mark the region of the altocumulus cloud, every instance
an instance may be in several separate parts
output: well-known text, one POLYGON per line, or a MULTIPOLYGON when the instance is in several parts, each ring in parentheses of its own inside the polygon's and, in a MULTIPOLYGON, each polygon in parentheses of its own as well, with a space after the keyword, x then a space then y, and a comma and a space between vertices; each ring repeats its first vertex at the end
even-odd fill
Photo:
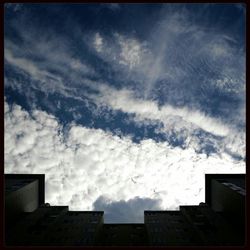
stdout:
MULTIPOLYGON (((46 173, 46 201, 54 205, 69 205, 71 210, 88 210, 97 208, 106 210, 108 214, 120 207, 127 208, 131 217, 142 218, 143 210, 148 208, 171 209, 177 209, 180 204, 197 204, 204 200, 204 173, 245 173, 245 161, 237 161, 225 153, 211 155, 208 157, 204 154, 197 154, 192 147, 182 149, 178 147, 172 147, 166 142, 156 142, 151 139, 143 140, 138 144, 132 142, 129 136, 119 137, 99 129, 91 129, 72 123, 67 132, 63 132, 62 127, 54 116, 39 110, 33 110, 30 114, 15 104, 11 106, 5 101, 5 137, 4 141, 5 157, 5 173, 46 173)), ((124 210, 120 210, 121 216, 115 221, 129 221, 124 216, 124 210)))

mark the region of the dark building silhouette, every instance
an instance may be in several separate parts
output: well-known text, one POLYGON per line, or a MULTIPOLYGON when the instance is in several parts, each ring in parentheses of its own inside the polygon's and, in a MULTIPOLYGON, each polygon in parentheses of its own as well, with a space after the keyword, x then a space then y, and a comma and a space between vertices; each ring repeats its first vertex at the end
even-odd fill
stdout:
POLYGON ((244 245, 245 241, 245 175, 239 174, 209 174, 205 175, 205 194, 206 198, 205 203, 201 203, 197 206, 180 206, 179 211, 144 211, 144 223, 116 224, 105 224, 103 219, 104 211, 69 211, 67 206, 51 206, 44 201, 44 175, 10 174, 5 174, 5 237, 6 245, 11 246, 149 246, 229 246, 244 245))
POLYGON ((68 211, 68 206, 44 206, 37 209, 37 210, 25 216, 17 225, 12 228, 8 242, 12 245, 37 245, 66 246, 89 245, 95 245, 99 231, 103 223, 103 212, 84 212, 68 211))
POLYGON ((24 213, 32 212, 36 210, 40 206, 44 203, 44 196, 45 198, 44 189, 44 181, 45 175, 12 174, 5 174, 5 221, 6 231, 10 227, 15 223, 17 223, 20 218, 22 218, 24 213))
POLYGON ((141 246, 148 245, 148 239, 146 229, 144 224, 136 223, 131 223, 125 224, 104 224, 100 235, 101 236, 99 241, 101 246, 141 246))
POLYGON ((193 245, 199 243, 199 239, 195 232, 183 215, 180 211, 144 211, 144 221, 148 235, 149 245, 156 246, 165 246, 163 245, 178 246, 193 245))
POLYGON ((232 223, 237 230, 243 233, 240 235, 244 235, 245 227, 245 200, 246 196, 245 185, 245 175, 240 174, 236 175, 232 175, 222 174, 221 175, 215 174, 205 175, 206 190, 205 197, 205 202, 217 213, 221 214, 224 218, 232 223))

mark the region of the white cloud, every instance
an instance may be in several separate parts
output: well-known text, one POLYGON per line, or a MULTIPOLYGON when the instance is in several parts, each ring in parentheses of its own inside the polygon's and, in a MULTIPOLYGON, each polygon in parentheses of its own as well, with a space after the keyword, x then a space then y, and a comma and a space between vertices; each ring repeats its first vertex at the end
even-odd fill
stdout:
POLYGON ((101 52, 103 48, 103 39, 98 32, 97 34, 96 32, 94 39, 94 43, 95 49, 98 51, 96 52, 101 52))
POLYGON ((23 40, 24 44, 20 50, 20 46, 5 38, 5 54, 4 52, 5 60, 12 66, 14 66, 22 70, 31 77, 31 80, 40 81, 40 84, 36 83, 36 87, 42 90, 44 82, 47 87, 47 90, 53 89, 54 91, 58 91, 67 89, 67 85, 68 79, 75 83, 81 81, 87 75, 97 75, 94 69, 84 61, 84 57, 80 55, 75 55, 72 50, 67 39, 64 37, 57 36, 57 41, 54 37, 54 34, 50 34, 49 30, 43 37, 37 38, 37 31, 29 27, 29 29, 19 29, 17 32, 23 40), (58 43, 58 39, 64 41, 63 43, 58 43), (46 84, 49 80, 50 84, 46 84), (38 60, 33 58, 38 58, 38 60))
POLYGON ((94 205, 94 209, 97 210, 104 210, 105 212, 105 222, 108 223, 118 223, 123 220, 123 223, 140 223, 144 221, 144 213, 141 212, 144 210, 160 210, 160 200, 155 199, 155 200, 147 198, 143 198, 137 197, 130 199, 126 202, 121 200, 122 201, 115 202, 103 196, 101 196, 95 201, 94 205))
POLYGON ((99 32, 92 34, 93 42, 91 43, 88 42, 88 38, 89 34, 85 37, 86 43, 90 45, 94 50, 98 52, 98 56, 100 56, 103 60, 108 62, 115 70, 120 70, 122 69, 126 71, 129 70, 129 71, 133 70, 134 71, 139 70, 139 67, 143 64, 144 58, 149 56, 150 52, 145 41, 141 41, 133 36, 118 33, 118 32, 113 33, 111 37, 105 36, 107 37, 101 36, 99 32))
POLYGON ((118 202, 122 200, 126 202, 137 197, 143 199, 162 200, 161 207, 165 209, 175 209, 181 204, 197 204, 204 200, 204 173, 245 173, 245 163, 241 161, 235 161, 227 154, 207 156, 203 154, 196 154, 192 148, 183 149, 179 148, 173 148, 167 143, 157 143, 152 140, 144 140, 137 144, 133 143, 129 137, 120 138, 99 129, 91 129, 72 124, 67 136, 63 134, 61 126, 53 116, 38 110, 32 111, 32 117, 17 105, 10 106, 5 102, 5 134, 4 139, 5 161, 5 173, 46 173, 46 201, 54 205, 62 204, 69 205, 72 210, 91 210, 95 201, 102 195, 113 202, 118 202))
POLYGON ((103 84, 99 86, 100 96, 92 96, 99 105, 107 105, 116 110, 120 110, 127 113, 135 113, 137 121, 147 119, 158 120, 164 123, 165 127, 167 128, 171 122, 171 118, 176 117, 180 117, 185 121, 191 123, 196 127, 198 127, 208 132, 212 133, 216 135, 225 136, 229 133, 230 129, 227 125, 223 124, 220 120, 207 116, 201 112, 197 110, 191 110, 185 107, 182 108, 174 107, 170 105, 165 105, 160 108, 158 107, 157 103, 153 101, 135 98, 133 92, 127 89, 117 90, 108 86, 103 84))
POLYGON ((4 54, 7 61, 9 63, 16 67, 17 67, 23 70, 30 75, 36 80, 39 80, 44 81, 46 77, 50 77, 55 78, 54 76, 45 71, 41 70, 40 69, 36 67, 36 65, 29 60, 25 58, 22 58, 14 56, 10 49, 5 48, 4 54))
POLYGON ((146 53, 146 49, 144 48, 143 44, 139 43, 139 41, 134 38, 127 38, 117 33, 116 32, 115 36, 120 46, 121 51, 120 54, 120 58, 119 63, 128 66, 130 70, 131 69, 140 64, 142 59, 143 53, 146 53))

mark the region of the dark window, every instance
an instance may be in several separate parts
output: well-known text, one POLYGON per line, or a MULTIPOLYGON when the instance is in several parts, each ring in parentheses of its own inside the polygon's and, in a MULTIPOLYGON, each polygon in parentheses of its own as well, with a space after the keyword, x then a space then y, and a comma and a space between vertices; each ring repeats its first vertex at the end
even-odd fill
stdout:
POLYGON ((44 231, 47 229, 47 226, 38 224, 36 225, 34 225, 28 228, 28 232, 41 231, 39 232, 44 231))
POLYGON ((58 216, 58 214, 52 214, 48 216, 50 217, 48 218, 57 218, 58 216))

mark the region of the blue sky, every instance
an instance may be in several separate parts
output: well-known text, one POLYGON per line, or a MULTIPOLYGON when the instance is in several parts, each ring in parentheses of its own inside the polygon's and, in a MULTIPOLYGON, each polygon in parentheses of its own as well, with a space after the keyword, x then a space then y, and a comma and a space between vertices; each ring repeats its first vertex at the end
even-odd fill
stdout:
POLYGON ((180 204, 197 204, 204 199, 204 173, 245 173, 245 6, 241 4, 6 4, 4 21, 5 145, 5 173, 46 173, 46 200, 52 204, 69 205, 71 210, 88 210, 97 209, 105 211, 105 220, 114 222, 143 221, 143 209, 177 209, 180 204))

